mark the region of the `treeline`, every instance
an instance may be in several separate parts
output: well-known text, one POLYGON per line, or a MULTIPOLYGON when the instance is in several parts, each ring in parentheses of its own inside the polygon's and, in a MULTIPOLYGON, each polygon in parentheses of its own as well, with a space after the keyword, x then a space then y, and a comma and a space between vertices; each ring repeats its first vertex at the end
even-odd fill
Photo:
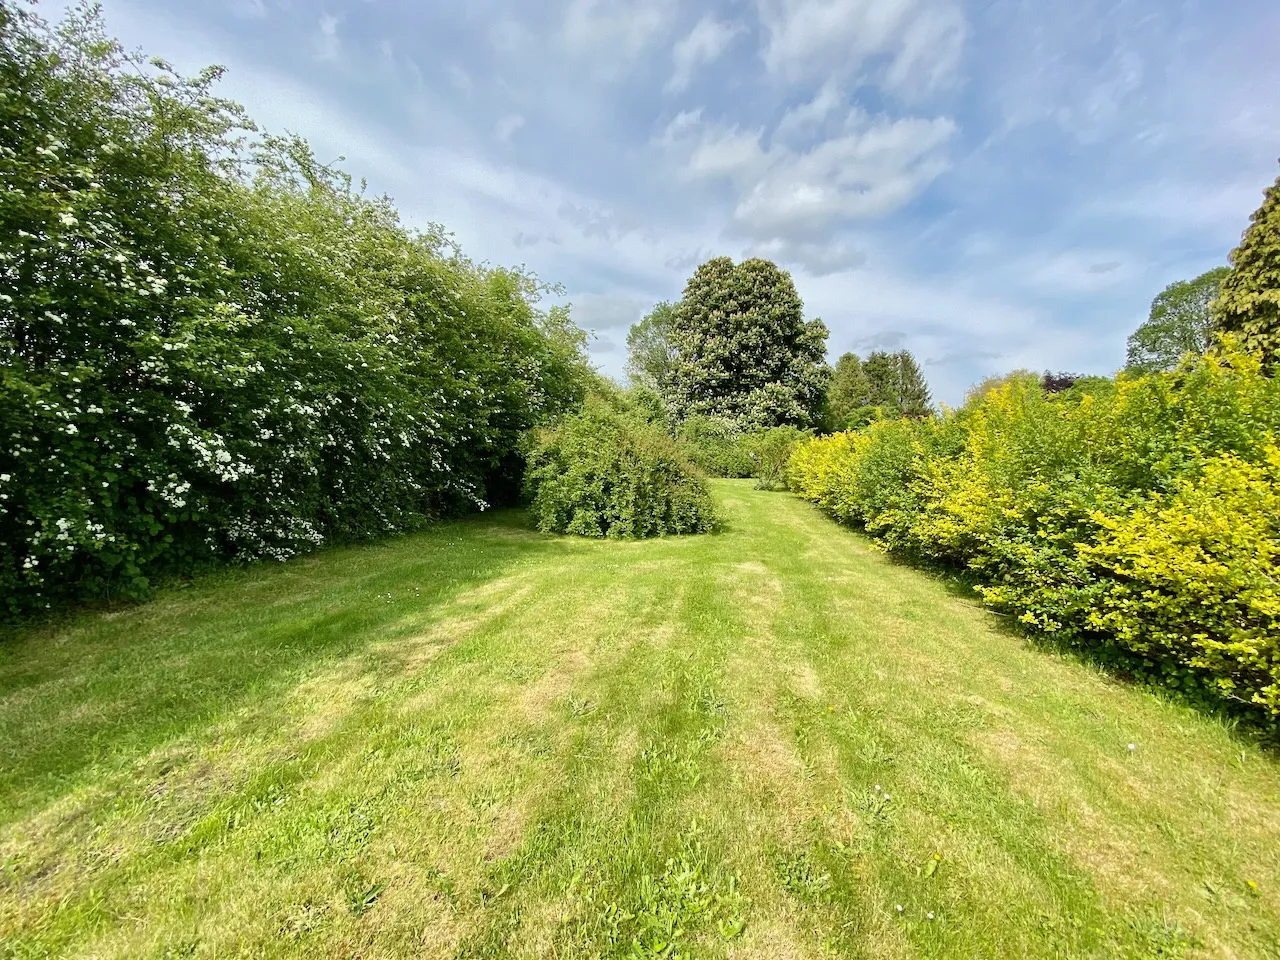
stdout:
POLYGON ((901 557, 967 571, 983 599, 1041 634, 1084 648, 1132 673, 1231 705, 1274 729, 1280 724, 1280 380, 1273 376, 1280 350, 1280 180, 1276 181, 1231 260, 1232 268, 1168 288, 1153 304, 1152 317, 1130 340, 1130 369, 1113 378, 1042 377, 1023 370, 976 386, 962 408, 939 417, 877 420, 866 428, 808 440, 797 446, 787 466, 793 488, 844 521, 860 526, 901 557))
POLYGON ((95 12, 77 12, 55 29, 5 0, 0 2, 0 364, 0 615, 13 617, 66 601, 145 594, 155 579, 231 560, 287 557, 322 543, 414 528, 430 518, 478 508, 519 491, 519 439, 530 428, 578 404, 589 380, 581 335, 563 310, 540 310, 538 281, 522 272, 478 266, 457 253, 440 230, 406 230, 388 199, 372 198, 314 158, 302 141, 259 135, 237 106, 215 96, 216 69, 186 79, 160 61, 139 62, 104 35, 95 12))

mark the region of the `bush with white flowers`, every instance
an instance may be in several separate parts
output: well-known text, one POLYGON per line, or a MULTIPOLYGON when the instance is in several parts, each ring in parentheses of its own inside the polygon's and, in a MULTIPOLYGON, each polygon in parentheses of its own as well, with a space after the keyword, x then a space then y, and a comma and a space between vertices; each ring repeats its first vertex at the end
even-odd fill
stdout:
POLYGON ((145 594, 155 579, 230 560, 285 558, 323 543, 413 528, 432 518, 485 505, 495 482, 510 489, 520 434, 579 402, 587 376, 580 334, 563 311, 538 308, 539 283, 521 272, 477 266, 461 256, 438 227, 424 234, 403 228, 388 200, 368 198, 296 140, 259 136, 237 106, 215 97, 216 69, 185 79, 161 61, 136 61, 103 34, 95 13, 80 11, 54 29, 6 0, 0 2, 0 336, 0 617, 23 616, 61 602, 145 594))

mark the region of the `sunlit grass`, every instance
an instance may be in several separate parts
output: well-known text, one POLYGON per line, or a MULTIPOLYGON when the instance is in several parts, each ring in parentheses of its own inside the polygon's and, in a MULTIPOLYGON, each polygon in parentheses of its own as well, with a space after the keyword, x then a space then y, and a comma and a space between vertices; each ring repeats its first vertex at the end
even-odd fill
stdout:
POLYGON ((179 957, 209 956, 1262 957, 1280 954, 1280 766, 1213 720, 1030 646, 940 582, 893 564, 798 500, 727 481, 715 486, 729 523, 720 535, 631 543, 598 543, 534 535, 515 512, 443 526, 427 534, 210 579, 141 607, 17 632, 0 642, 0 956, 179 957))

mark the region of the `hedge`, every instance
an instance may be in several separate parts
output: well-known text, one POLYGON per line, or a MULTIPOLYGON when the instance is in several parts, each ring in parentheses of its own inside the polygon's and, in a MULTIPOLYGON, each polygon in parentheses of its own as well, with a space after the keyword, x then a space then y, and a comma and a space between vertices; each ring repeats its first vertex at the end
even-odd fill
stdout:
POLYGON ((888 549, 908 559, 960 567, 975 577, 984 601, 1015 616, 1030 629, 1094 652, 1131 672, 1237 708, 1274 727, 1280 717, 1280 494, 1280 381, 1264 376, 1258 359, 1227 346, 1220 354, 1189 362, 1176 372, 1134 376, 1049 396, 1033 383, 1009 382, 941 419, 881 421, 860 432, 837 434, 800 443, 788 463, 791 487, 844 521, 863 527, 888 549))
POLYGON ((476 266, 460 255, 439 227, 420 233, 402 227, 389 200, 369 197, 345 176, 316 162, 303 142, 259 135, 235 105, 216 97, 217 70, 186 79, 161 62, 138 61, 105 36, 93 8, 80 9, 56 30, 9 3, 0 2, 0 179, 0 488, 0 617, 19 617, 71 600, 145 596, 154 580, 222 562, 287 557, 325 542, 411 529, 435 517, 483 507, 503 489, 519 489, 518 441, 525 431, 578 403, 587 379, 581 336, 563 311, 538 309, 539 283, 520 272, 476 266))

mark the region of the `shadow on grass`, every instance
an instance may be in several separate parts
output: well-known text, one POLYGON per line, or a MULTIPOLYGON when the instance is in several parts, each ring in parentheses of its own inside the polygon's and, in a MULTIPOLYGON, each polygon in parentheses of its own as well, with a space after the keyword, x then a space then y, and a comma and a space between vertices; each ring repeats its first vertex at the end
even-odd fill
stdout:
POLYGON ((133 762, 172 739, 287 694, 307 675, 420 626, 452 598, 505 576, 517 563, 570 549, 563 540, 533 533, 520 510, 507 511, 438 525, 431 530, 370 545, 335 548, 275 566, 263 564, 219 572, 185 585, 162 590, 150 603, 130 608, 77 613, 46 625, 4 628, 0 635, 0 770, 0 823, 22 816, 22 811, 91 778, 93 767, 133 762))

